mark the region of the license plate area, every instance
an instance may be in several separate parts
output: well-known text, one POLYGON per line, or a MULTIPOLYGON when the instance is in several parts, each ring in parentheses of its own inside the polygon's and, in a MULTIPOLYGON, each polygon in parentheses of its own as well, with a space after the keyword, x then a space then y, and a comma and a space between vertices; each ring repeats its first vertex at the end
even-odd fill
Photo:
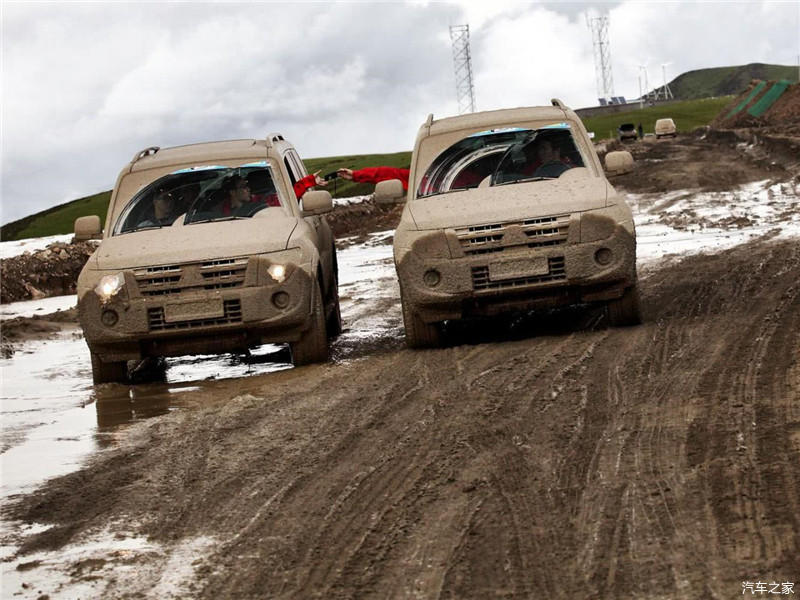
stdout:
POLYGON ((545 275, 549 273, 549 266, 547 257, 543 256, 532 257, 493 262, 489 264, 489 277, 491 281, 499 281, 534 276, 545 275))
POLYGON ((173 322, 212 318, 219 318, 224 316, 224 311, 223 302, 221 297, 213 297, 194 300, 167 303, 164 308, 164 318, 167 323, 173 322))

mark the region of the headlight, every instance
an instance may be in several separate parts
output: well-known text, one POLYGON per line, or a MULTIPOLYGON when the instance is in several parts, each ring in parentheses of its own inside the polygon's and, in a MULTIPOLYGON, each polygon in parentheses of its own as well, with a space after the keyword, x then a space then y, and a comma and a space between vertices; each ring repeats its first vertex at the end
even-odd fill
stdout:
POLYGON ((451 258, 447 237, 443 230, 433 230, 431 231, 415 232, 415 239, 411 247, 413 252, 424 258, 443 258, 447 259, 451 258))
POLYGON ((269 265, 268 272, 273 279, 279 283, 281 283, 285 280, 286 274, 286 268, 283 264, 275 264, 269 265))
POLYGON ((103 276, 95 288, 95 291, 103 302, 107 302, 109 300, 121 290, 125 282, 124 277, 122 273, 115 273, 117 274, 103 276))

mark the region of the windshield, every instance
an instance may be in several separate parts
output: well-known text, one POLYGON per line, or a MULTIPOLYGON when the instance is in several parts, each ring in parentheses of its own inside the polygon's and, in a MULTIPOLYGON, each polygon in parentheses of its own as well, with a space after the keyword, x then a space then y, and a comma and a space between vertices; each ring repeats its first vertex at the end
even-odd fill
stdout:
POLYGON ((584 162, 567 123, 559 123, 536 129, 513 128, 480 132, 464 138, 441 153, 432 163, 421 180, 417 196, 424 197, 459 190, 517 182, 555 178, 570 168, 584 166, 584 162))
POLYGON ((200 166, 178 170, 156 180, 138 192, 123 210, 114 229, 114 235, 181 224, 248 218, 268 207, 281 206, 270 166, 265 161, 232 168, 223 166, 200 166))

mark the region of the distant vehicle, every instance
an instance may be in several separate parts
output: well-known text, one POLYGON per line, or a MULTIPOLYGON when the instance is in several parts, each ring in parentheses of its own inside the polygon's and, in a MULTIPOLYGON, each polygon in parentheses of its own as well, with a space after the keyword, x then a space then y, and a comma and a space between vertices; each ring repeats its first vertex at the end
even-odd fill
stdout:
MULTIPOLYGON (((334 238, 323 214, 333 209, 328 191, 307 191, 299 203, 292 186, 307 174, 295 148, 279 134, 271 134, 267 139, 214 142, 162 149, 154 147, 141 151, 122 169, 113 191, 101 243, 80 274, 77 285, 79 318, 90 352, 94 383, 126 381, 128 359, 241 351, 268 342, 288 342, 295 366, 328 359, 328 337, 341 332, 334 238)), ((75 230, 84 238, 102 236, 97 216, 77 219, 75 230)))
POLYGON ((672 118, 663 118, 657 120, 654 127, 656 138, 659 138, 668 136, 677 137, 676 126, 672 118))
MULTIPOLYGON (((441 324, 447 320, 580 303, 605 304, 610 323, 619 326, 641 322, 636 274, 636 240, 631 209, 609 183, 580 118, 556 98, 550 106, 489 111, 436 120, 430 115, 419 131, 412 157, 408 199, 394 238, 394 259, 400 285, 402 310, 407 344, 411 347, 434 347, 441 343, 441 324)), ((400 201, 404 193, 400 180, 380 182, 375 189, 376 200, 390 198, 400 201)))
POLYGON ((630 141, 636 141, 638 138, 638 133, 636 127, 633 123, 624 123, 619 126, 617 131, 619 140, 623 142, 630 141))

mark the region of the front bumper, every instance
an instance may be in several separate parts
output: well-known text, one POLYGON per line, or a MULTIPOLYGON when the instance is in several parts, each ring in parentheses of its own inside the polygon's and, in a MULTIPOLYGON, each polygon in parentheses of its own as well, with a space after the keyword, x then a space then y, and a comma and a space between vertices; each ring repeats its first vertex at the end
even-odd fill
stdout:
POLYGON ((486 316, 513 311, 608 300, 620 297, 626 288, 636 282, 636 258, 634 233, 616 224, 610 234, 601 239, 584 243, 571 239, 560 245, 534 248, 519 246, 492 253, 452 258, 425 258, 412 251, 405 253, 396 265, 404 303, 424 321, 429 323, 472 316, 486 316), (437 285, 427 285, 424 274, 434 270, 440 275, 437 285), (602 265, 598 260, 599 255, 607 262, 602 265))
POLYGON ((140 276, 131 271, 123 271, 125 282, 124 291, 104 303, 94 290, 84 293, 78 301, 79 320, 90 349, 106 361, 134 360, 147 356, 176 356, 190 354, 211 354, 241 350, 264 343, 296 341, 311 324, 311 299, 313 279, 304 268, 294 267, 283 282, 278 282, 264 275, 267 265, 251 258, 246 275, 233 287, 217 286, 212 289, 187 288, 173 293, 153 294, 151 284, 149 293, 140 276), (287 303, 274 301, 279 292, 287 295, 279 297, 287 303), (103 313, 113 312, 113 317, 103 313))

